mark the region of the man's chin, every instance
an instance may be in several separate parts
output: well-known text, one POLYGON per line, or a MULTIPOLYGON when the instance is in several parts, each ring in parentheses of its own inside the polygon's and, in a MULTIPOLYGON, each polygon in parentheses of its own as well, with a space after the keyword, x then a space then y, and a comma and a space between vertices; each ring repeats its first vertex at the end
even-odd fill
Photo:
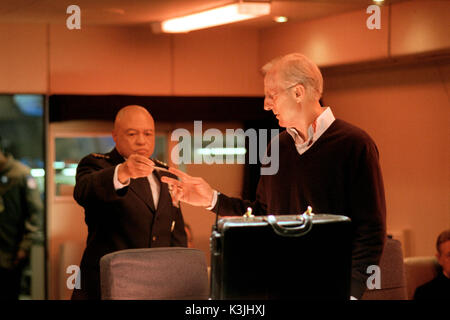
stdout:
POLYGON ((280 127, 286 128, 286 124, 280 119, 278 119, 278 123, 280 127))

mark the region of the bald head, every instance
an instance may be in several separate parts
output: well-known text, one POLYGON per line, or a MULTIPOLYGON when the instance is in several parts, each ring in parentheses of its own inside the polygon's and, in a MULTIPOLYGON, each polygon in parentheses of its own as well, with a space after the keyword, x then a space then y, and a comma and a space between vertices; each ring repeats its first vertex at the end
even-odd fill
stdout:
POLYGON ((153 117, 150 114, 144 107, 137 105, 128 105, 119 110, 119 111, 116 115, 114 123, 114 131, 118 125, 119 126, 120 126, 124 124, 126 125, 130 122, 136 118, 142 118, 154 123, 153 117))
POLYGON ((117 114, 114 123, 114 127, 112 135, 116 144, 116 148, 121 155, 126 158, 135 153, 148 157, 150 157, 154 149, 154 141, 155 129, 153 117, 150 114, 145 108, 137 105, 130 105, 121 109, 117 114))

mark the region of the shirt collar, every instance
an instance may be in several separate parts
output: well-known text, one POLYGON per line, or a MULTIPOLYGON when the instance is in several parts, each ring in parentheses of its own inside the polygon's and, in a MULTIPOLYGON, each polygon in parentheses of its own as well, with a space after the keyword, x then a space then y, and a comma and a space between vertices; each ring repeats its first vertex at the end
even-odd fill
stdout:
POLYGON ((330 107, 326 107, 326 109, 318 116, 314 122, 315 126, 312 124, 308 127, 306 141, 300 136, 295 128, 287 128, 286 130, 291 136, 294 140, 295 145, 298 152, 302 154, 311 147, 328 128, 334 121, 335 119, 330 107))

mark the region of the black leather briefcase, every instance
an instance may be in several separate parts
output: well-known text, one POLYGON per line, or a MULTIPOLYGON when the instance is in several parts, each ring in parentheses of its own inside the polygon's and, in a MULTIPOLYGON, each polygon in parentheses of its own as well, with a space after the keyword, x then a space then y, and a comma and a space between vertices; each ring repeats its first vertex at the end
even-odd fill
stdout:
POLYGON ((211 237, 211 299, 309 299, 348 300, 350 295, 351 259, 351 222, 348 217, 337 215, 305 213, 301 215, 258 216, 242 217, 227 217, 219 219, 213 230, 211 237))

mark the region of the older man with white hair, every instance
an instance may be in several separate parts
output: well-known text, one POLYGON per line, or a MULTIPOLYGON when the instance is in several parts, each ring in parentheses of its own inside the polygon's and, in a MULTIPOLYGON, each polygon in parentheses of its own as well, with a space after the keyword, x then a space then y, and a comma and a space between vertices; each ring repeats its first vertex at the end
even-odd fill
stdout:
POLYGON ((352 270, 351 295, 356 298, 360 298, 366 288, 367 270, 369 266, 378 264, 384 244, 385 236, 385 201, 383 181, 379 163, 378 149, 368 134, 361 129, 340 119, 336 120, 330 107, 323 108, 319 102, 323 88, 323 79, 319 68, 309 59, 301 54, 293 53, 274 60, 263 67, 265 96, 264 109, 272 112, 278 120, 280 126, 287 129, 279 135, 279 170, 275 175, 261 175, 258 185, 256 201, 252 202, 229 197, 214 190, 201 178, 192 177, 176 169, 171 169, 182 181, 163 177, 162 181, 170 184, 175 187, 174 198, 191 204, 207 207, 223 215, 242 215, 250 205, 253 209, 255 215, 275 214, 295 214, 303 212, 310 206, 318 213, 342 214, 352 218, 352 270))

